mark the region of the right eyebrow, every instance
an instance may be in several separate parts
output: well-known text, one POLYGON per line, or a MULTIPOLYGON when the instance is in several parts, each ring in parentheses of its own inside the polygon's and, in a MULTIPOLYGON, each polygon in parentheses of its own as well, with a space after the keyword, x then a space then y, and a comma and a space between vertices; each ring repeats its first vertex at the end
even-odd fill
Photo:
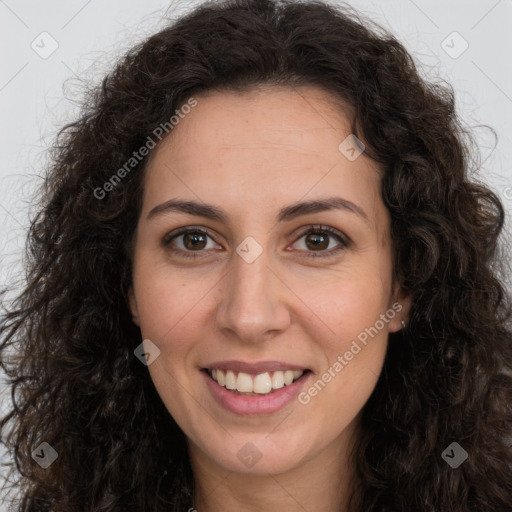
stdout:
POLYGON ((191 215, 200 216, 225 223, 227 223, 228 219, 227 215, 223 211, 212 205, 204 204, 193 201, 183 201, 171 199, 153 208, 147 215, 147 220, 166 213, 175 212, 185 213, 191 215))

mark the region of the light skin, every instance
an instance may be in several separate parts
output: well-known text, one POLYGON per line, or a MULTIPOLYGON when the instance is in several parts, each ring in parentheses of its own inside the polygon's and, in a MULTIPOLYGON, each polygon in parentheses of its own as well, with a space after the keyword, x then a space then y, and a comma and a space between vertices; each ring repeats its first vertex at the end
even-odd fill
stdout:
POLYGON ((360 432, 360 412, 375 387, 384 362, 389 332, 399 331, 409 308, 408 297, 392 279, 390 216, 380 196, 381 171, 364 153, 351 162, 337 147, 351 132, 349 114, 326 92, 315 87, 254 89, 246 93, 216 92, 196 96, 198 104, 153 151, 146 170, 142 210, 136 230, 133 277, 130 305, 134 321, 140 328, 144 339, 151 339, 161 353, 147 369, 167 409, 187 436, 196 486, 195 507, 199 512, 279 510, 283 512, 344 510, 353 472, 349 454, 360 432), (217 360, 281 361, 311 369, 306 391, 347 351, 359 334, 377 322, 398 301, 403 308, 305 406, 295 399, 278 412, 245 417, 225 410, 212 397, 200 369, 217 360), (164 209, 147 217, 154 208, 172 199, 212 205, 225 212, 222 220, 164 209), (348 207, 305 213, 279 221, 279 211, 291 204, 336 197, 343 199, 348 207), (264 251, 249 264, 235 250, 250 235, 264 251), (262 455, 253 467, 246 467, 236 455, 245 444, 252 443, 262 455), (303 234, 314 226, 331 227, 348 243, 346 247, 332 234, 320 234, 320 248, 314 235, 303 234), (194 245, 190 235, 171 236, 181 227, 200 228, 209 232, 194 245))

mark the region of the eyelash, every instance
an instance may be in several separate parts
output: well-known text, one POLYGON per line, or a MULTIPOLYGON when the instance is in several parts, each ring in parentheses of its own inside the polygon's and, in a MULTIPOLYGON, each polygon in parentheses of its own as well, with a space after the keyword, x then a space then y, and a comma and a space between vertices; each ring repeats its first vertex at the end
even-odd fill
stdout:
MULTIPOLYGON (((351 245, 350 239, 334 229, 327 226, 316 225, 310 227, 299 234, 296 241, 309 234, 327 234, 335 238, 340 243, 340 247, 327 251, 306 251, 305 257, 320 258, 332 257, 351 245)), ((191 233, 204 235, 214 239, 207 231, 201 228, 187 227, 168 234, 162 239, 162 244, 165 248, 169 248, 172 240, 182 235, 191 233)), ((172 249, 171 247, 170 251, 181 256, 192 258, 197 258, 202 257, 201 253, 205 250, 191 251, 185 251, 181 249, 172 249)))

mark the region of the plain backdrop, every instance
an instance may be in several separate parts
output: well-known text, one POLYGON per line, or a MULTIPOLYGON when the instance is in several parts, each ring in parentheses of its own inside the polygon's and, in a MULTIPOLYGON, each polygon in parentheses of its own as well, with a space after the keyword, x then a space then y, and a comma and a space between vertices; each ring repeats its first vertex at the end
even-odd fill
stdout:
MULTIPOLYGON (((59 128, 76 117, 80 103, 82 81, 97 83, 122 53, 166 24, 165 17, 173 19, 201 2, 189 0, 143 0, 0 0, 0 156, 0 285, 8 284, 21 277, 22 250, 30 211, 34 211, 31 199, 47 158, 45 151, 59 128)), ((458 112, 467 127, 472 127, 483 156, 480 175, 502 199, 509 218, 512 210, 512 66, 509 53, 512 48, 512 0, 349 0, 348 2, 363 14, 393 32, 412 54, 423 76, 432 81, 447 80, 455 89, 458 112), (484 125, 493 127, 497 139, 484 125)), ((509 219, 505 233, 510 236, 511 226, 509 219)))

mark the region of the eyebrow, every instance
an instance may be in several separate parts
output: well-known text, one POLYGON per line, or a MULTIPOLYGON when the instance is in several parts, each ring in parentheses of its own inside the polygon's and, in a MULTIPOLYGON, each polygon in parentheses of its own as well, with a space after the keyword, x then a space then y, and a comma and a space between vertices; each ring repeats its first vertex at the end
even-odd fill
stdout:
MULTIPOLYGON (((304 215, 333 210, 344 210, 352 213, 362 218, 365 222, 369 224, 369 217, 361 207, 354 203, 345 199, 338 197, 327 198, 295 203, 282 208, 277 217, 278 222, 290 221, 297 217, 304 215)), ((185 201, 172 199, 154 207, 147 215, 147 220, 169 213, 175 212, 204 217, 209 219, 227 223, 228 219, 228 215, 222 210, 215 206, 203 203, 199 203, 194 201, 185 201)))

